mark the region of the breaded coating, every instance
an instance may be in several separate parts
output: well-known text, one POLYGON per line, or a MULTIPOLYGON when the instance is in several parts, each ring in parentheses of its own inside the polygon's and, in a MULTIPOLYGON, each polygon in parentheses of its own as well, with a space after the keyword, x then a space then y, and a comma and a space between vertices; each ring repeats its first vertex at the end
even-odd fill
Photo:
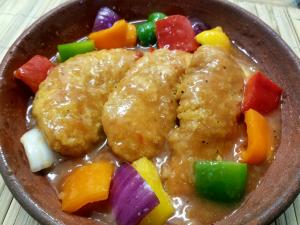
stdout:
POLYGON ((172 148, 180 152, 188 148, 189 150, 198 151, 201 146, 202 142, 212 142, 228 138, 234 134, 237 128, 237 117, 240 112, 240 104, 242 99, 244 76, 241 68, 229 54, 218 48, 210 46, 202 46, 194 54, 191 64, 178 89, 180 102, 177 110, 180 126, 172 131, 169 138, 172 148))
POLYGON ((60 64, 51 71, 46 79, 40 86, 33 103, 33 115, 40 130, 41 130, 52 149, 66 156, 78 156, 88 152, 99 140, 101 128, 101 116, 104 103, 106 102, 109 94, 117 83, 122 79, 127 71, 137 59, 135 52, 123 49, 115 49, 111 50, 103 50, 80 55, 74 57, 60 64))
POLYGON ((168 133, 175 125, 177 104, 175 96, 175 89, 180 78, 184 73, 190 61, 191 56, 189 53, 178 51, 172 51, 165 49, 161 49, 145 55, 135 63, 135 64, 127 73, 117 86, 116 90, 110 94, 108 101, 105 103, 102 118, 103 127, 108 139, 109 144, 115 154, 128 161, 133 161, 141 157, 145 156, 150 158, 160 153, 163 149, 168 133))
MULTIPOLYGON (((172 153, 172 157, 169 163, 164 169, 164 176, 168 178, 167 185, 176 195, 176 185, 188 183, 192 183, 192 166, 195 161, 200 159, 215 160, 219 152, 230 149, 233 143, 233 139, 239 128, 237 118, 240 113, 240 104, 242 99, 243 89, 244 75, 242 70, 231 55, 218 48, 210 46, 202 46, 194 53, 191 64, 178 89, 179 105, 177 110, 180 126, 171 131, 168 138, 172 153)), ((186 185, 187 190, 193 190, 188 185, 186 185)))

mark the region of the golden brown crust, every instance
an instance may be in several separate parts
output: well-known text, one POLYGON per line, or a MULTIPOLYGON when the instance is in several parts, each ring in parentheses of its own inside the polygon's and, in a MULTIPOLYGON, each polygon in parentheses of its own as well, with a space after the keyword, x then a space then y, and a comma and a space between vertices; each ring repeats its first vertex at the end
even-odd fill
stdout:
POLYGON ((190 61, 191 54, 179 51, 172 51, 165 49, 161 49, 147 54, 137 61, 133 67, 128 71, 125 77, 118 85, 116 90, 112 92, 104 107, 102 118, 103 127, 113 152, 125 160, 132 161, 144 156, 148 157, 152 157, 160 153, 163 149, 167 135, 175 125, 177 104, 175 97, 174 90, 180 78, 184 73, 187 66, 190 61))
POLYGON ((235 132, 237 128, 237 116, 240 112, 240 105, 242 98, 244 76, 241 68, 229 54, 218 48, 210 46, 202 46, 194 53, 191 64, 187 72, 178 88, 179 106, 177 110, 181 126, 173 130, 169 137, 169 141, 171 142, 171 146, 179 151, 184 151, 185 147, 191 150, 192 147, 196 151, 201 148, 202 142, 214 142, 223 139, 230 138, 235 132))
POLYGON ((216 160, 218 156, 218 152, 222 152, 231 148, 234 141, 234 137, 238 132, 239 127, 237 121, 237 116, 240 112, 240 105, 242 98, 244 75, 241 68, 229 54, 218 48, 209 46, 202 46, 194 53, 191 64, 178 89, 179 106, 177 110, 180 123, 179 127, 172 130, 169 135, 168 139, 172 152, 172 156, 169 162, 163 169, 163 176, 166 180, 166 187, 169 193, 173 195, 193 194, 193 173, 192 166, 195 161, 200 160, 216 160))
POLYGON ((101 114, 103 106, 107 99, 108 95, 112 90, 118 81, 122 79, 125 73, 136 59, 135 52, 123 49, 115 49, 111 50, 103 50, 76 56, 63 63, 60 64, 51 71, 47 78, 40 86, 35 98, 33 105, 33 115, 37 122, 37 124, 45 136, 51 148, 60 153, 69 156, 77 156, 88 152, 100 138, 101 120, 101 114))

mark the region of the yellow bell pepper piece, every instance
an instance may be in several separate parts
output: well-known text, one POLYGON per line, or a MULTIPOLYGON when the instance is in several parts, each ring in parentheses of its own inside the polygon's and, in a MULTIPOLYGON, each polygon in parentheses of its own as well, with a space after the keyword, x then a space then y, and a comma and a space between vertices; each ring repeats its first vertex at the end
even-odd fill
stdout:
POLYGON ((202 45, 207 45, 216 46, 224 49, 228 52, 231 48, 231 43, 229 38, 228 37, 223 31, 221 27, 216 27, 216 28, 209 30, 204 31, 198 34, 195 38, 198 43, 202 45))
POLYGON ((62 192, 60 193, 60 197, 62 201, 62 210, 66 212, 74 212, 89 203, 96 202, 102 200, 106 200, 108 197, 111 179, 113 172, 114 168, 113 164, 107 161, 102 161, 96 163, 88 164, 78 168, 71 173, 65 180, 62 186, 62 192))
POLYGON ((243 162, 250 164, 258 164, 266 160, 271 153, 272 149, 272 135, 271 130, 266 119, 259 113, 253 109, 249 109, 249 110, 245 112, 245 121, 247 126, 248 144, 247 150, 242 152, 241 157, 243 162))
POLYGON ((174 212, 174 208, 173 208, 171 200, 167 193, 164 190, 158 173, 155 166, 154 166, 152 162, 147 159, 147 158, 144 157, 132 163, 133 166, 138 172, 146 181, 151 187, 154 192, 158 198, 160 202, 160 204, 153 209, 141 222, 140 225, 163 225, 174 212))

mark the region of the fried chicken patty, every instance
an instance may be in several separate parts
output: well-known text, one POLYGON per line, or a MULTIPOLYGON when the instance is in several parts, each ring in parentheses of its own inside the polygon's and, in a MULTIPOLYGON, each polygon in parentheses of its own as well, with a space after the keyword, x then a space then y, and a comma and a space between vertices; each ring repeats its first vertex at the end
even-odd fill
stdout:
POLYGON ((229 54, 218 48, 210 46, 203 46, 194 53, 191 64, 178 89, 180 102, 177 110, 180 126, 174 129, 170 135, 169 139, 173 148, 182 151, 187 148, 193 151, 198 151, 201 147, 197 143, 217 141, 219 139, 223 139, 230 138, 236 130, 237 126, 237 117, 240 112, 240 105, 242 97, 244 77, 242 69, 240 67, 229 54))
POLYGON ((231 55, 221 49, 210 46, 202 46, 194 53, 191 64, 178 89, 179 102, 179 106, 177 110, 180 126, 172 130, 169 135, 168 140, 172 151, 172 155, 171 159, 163 170, 164 177, 168 177, 166 184, 167 189, 173 194, 185 194, 193 190, 191 185, 192 181, 192 164, 197 160, 215 160, 219 152, 230 149, 233 143, 233 138, 239 127, 237 121, 237 117, 240 112, 240 104, 242 99, 243 89, 244 75, 242 70, 231 55), (175 187, 182 184, 180 191, 185 190, 185 193, 177 193, 175 187))
POLYGON ((123 49, 114 49, 110 50, 103 50, 80 55, 74 57, 60 64, 51 71, 45 81, 42 82, 37 93, 33 103, 33 117, 36 119, 37 125, 44 135, 51 148, 63 155, 70 156, 76 156, 81 155, 89 151, 100 138, 102 108, 114 86, 123 78, 126 72, 137 59, 135 52, 123 49))
POLYGON ((133 161, 143 156, 152 157, 160 153, 163 149, 168 132, 175 126, 177 104, 174 91, 177 84, 180 78, 184 73, 190 61, 191 54, 179 51, 172 51, 165 49, 161 49, 145 55, 135 63, 135 64, 126 74, 117 86, 116 90, 111 93, 107 102, 105 103, 102 116, 103 127, 108 139, 109 144, 115 154, 128 161, 133 161))

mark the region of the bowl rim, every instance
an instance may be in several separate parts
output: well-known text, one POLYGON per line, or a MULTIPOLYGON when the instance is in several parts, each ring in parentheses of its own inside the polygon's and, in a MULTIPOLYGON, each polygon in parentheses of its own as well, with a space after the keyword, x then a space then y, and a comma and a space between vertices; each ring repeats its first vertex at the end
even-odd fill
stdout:
MULTIPOLYGON (((35 202, 25 190, 17 178, 12 172, 6 160, 3 148, 0 142, 0 172, 6 185, 13 195, 13 196, 27 212, 29 214, 35 219, 42 224, 57 225, 63 224, 61 221, 53 217, 35 202)), ((294 188, 288 188, 283 192, 281 197, 284 196, 286 200, 276 200, 275 204, 270 207, 267 211, 260 212, 258 217, 247 222, 249 223, 258 224, 265 224, 275 219, 288 208, 300 192, 300 172, 294 182, 297 185, 289 185, 294 188)), ((28 27, 21 34, 8 49, 0 65, 0 78, 10 58, 11 55, 18 46, 21 41, 35 29, 36 25, 46 22, 53 13, 61 11, 73 4, 83 2, 86 0, 68 0, 65 2, 60 4, 46 13, 42 15, 28 27)), ((250 12, 231 2, 222 0, 210 0, 228 7, 234 11, 239 11, 250 19, 255 20, 258 24, 278 41, 294 61, 300 67, 300 60, 293 50, 288 45, 273 29, 258 17, 250 12)))

